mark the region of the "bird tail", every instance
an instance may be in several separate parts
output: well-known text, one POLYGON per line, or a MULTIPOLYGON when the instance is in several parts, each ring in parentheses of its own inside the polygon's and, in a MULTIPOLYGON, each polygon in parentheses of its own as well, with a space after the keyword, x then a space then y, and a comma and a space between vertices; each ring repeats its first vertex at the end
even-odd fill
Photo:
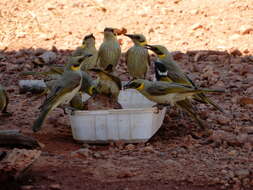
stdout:
POLYGON ((52 109, 48 108, 45 110, 41 111, 40 115, 39 116, 34 123, 32 128, 34 132, 36 132, 40 130, 44 121, 46 117, 50 111, 52 109))
POLYGON ((196 98, 197 97, 196 99, 194 96, 194 99, 198 101, 199 98, 200 102, 205 103, 212 105, 215 109, 221 111, 219 112, 225 113, 223 109, 215 103, 209 98, 206 96, 204 95, 206 94, 200 93, 201 94, 197 94, 196 98))
POLYGON ((212 89, 204 88, 199 89, 204 93, 225 93, 225 90, 219 89, 212 89))
POLYGON ((205 126, 203 122, 199 117, 193 106, 189 100, 184 100, 176 102, 176 105, 182 109, 182 110, 186 112, 196 121, 199 126, 203 129, 205 128, 205 126))

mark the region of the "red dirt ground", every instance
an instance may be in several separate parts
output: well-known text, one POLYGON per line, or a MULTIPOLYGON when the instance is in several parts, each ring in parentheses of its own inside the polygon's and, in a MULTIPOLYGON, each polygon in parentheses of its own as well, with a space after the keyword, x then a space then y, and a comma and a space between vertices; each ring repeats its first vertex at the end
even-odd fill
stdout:
MULTIPOLYGON (((253 1, 247 0, 232 0, 228 1, 218 0, 186 0, 160 1, 150 0, 145 1, 95 0, 91 1, 21 0, 1 0, 0 5, 0 49, 8 48, 0 53, 0 83, 6 87, 10 98, 9 110, 14 114, 9 118, 0 117, 0 129, 20 129, 26 134, 33 136, 45 145, 42 155, 23 179, 16 183, 2 184, 1 189, 91 189, 139 189, 207 190, 230 189, 234 190, 247 189, 253 189, 253 85, 253 1), (119 142, 113 144, 100 146, 81 144, 76 143, 72 138, 68 118, 57 108, 48 118, 43 128, 39 133, 33 134, 30 127, 38 114, 38 108, 44 98, 37 99, 32 94, 19 94, 18 81, 26 78, 19 76, 19 72, 30 70, 41 70, 45 68, 34 68, 32 61, 38 54, 55 46, 54 50, 58 57, 57 63, 62 64, 66 56, 81 43, 83 36, 92 32, 96 36, 98 48, 103 38, 101 31, 107 26, 127 28, 130 33, 143 33, 147 38, 150 44, 163 44, 173 53, 174 57, 194 81, 201 86, 212 88, 225 88, 227 93, 220 95, 214 95, 213 99, 225 109, 226 115, 222 114, 205 105, 198 105, 202 117, 210 130, 210 136, 197 138, 201 133, 189 117, 181 114, 176 110, 169 110, 166 116, 162 127, 149 142, 145 144, 125 145, 119 142), (75 153, 78 149, 80 154, 75 153)), ((120 36, 124 53, 132 44, 128 39, 120 36)))

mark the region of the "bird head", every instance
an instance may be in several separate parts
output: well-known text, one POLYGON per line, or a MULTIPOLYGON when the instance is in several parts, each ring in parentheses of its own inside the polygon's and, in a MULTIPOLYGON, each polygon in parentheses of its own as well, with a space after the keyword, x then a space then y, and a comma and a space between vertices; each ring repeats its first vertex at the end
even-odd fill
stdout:
POLYGON ((89 35, 84 36, 82 44, 82 46, 80 47, 84 48, 90 45, 94 45, 93 44, 95 45, 95 38, 93 34, 89 34, 89 35))
POLYGON ((157 80, 158 79, 162 77, 167 77, 168 71, 167 67, 162 62, 156 61, 155 63, 154 61, 155 68, 155 72, 157 80))
POLYGON ((167 55, 169 54, 169 53, 166 47, 161 45, 147 45, 149 44, 145 45, 145 49, 146 48, 154 52, 159 58, 163 58, 167 55))
POLYGON ((92 56, 92 54, 85 54, 87 55, 79 56, 72 56, 68 57, 67 64, 67 69, 74 71, 80 70, 81 67, 85 59, 92 56))
POLYGON ((139 46, 143 46, 147 45, 147 42, 145 36, 142 34, 123 34, 128 37, 136 44, 141 45, 139 46))
POLYGON ((144 80, 140 79, 138 79, 128 82, 125 86, 124 84, 124 89, 135 89, 139 91, 140 91, 144 89, 144 82, 145 84, 144 80))
POLYGON ((103 34, 104 32, 104 37, 107 38, 115 38, 117 35, 117 31, 116 33, 117 29, 115 28, 109 28, 107 27, 105 28, 103 34))

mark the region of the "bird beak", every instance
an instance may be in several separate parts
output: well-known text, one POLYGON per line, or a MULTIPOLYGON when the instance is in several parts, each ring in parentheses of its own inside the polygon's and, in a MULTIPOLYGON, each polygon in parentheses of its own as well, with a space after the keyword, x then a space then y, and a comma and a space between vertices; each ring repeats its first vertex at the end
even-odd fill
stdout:
POLYGON ((123 34, 126 36, 132 39, 134 38, 134 35, 130 34, 123 34))
POLYGON ((87 58, 93 56, 92 54, 88 54, 84 56, 87 58))

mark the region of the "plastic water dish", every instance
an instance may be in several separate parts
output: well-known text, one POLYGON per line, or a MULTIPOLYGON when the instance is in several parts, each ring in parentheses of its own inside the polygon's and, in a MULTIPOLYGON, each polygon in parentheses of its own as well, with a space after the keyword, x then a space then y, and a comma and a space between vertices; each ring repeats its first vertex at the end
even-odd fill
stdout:
MULTIPOLYGON (((161 126, 165 115, 166 109, 161 110, 157 114, 157 108, 152 107, 155 103, 151 102, 135 90, 129 89, 130 90, 121 91, 119 97, 119 103, 122 105, 123 109, 98 110, 90 111, 75 111, 69 114, 73 137, 75 140, 86 143, 108 143, 114 141, 120 140, 129 143, 145 142, 151 138, 157 131, 161 126)), ((84 97, 85 100, 88 97, 84 97)))

